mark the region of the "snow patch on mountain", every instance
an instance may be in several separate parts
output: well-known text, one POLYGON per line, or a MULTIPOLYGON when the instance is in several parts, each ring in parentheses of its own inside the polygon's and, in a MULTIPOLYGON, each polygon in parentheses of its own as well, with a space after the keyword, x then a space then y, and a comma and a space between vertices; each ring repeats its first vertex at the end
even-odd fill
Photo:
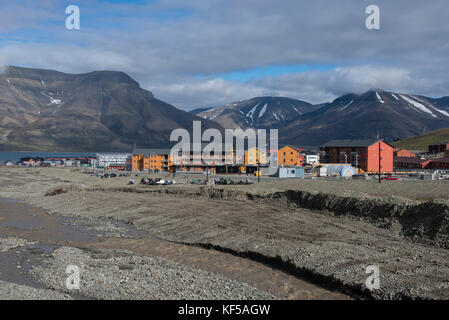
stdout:
POLYGON ((60 105, 62 104, 62 100, 53 98, 52 95, 54 94, 50 93, 41 92, 41 94, 48 98, 50 101, 49 105, 60 105))
POLYGON ((376 95, 380 103, 384 104, 385 103, 382 99, 378 92, 376 90, 376 95))
POLYGON ((345 106, 341 109, 338 111, 343 111, 344 110, 351 105, 354 101, 355 100, 351 100, 351 102, 350 102, 345 106))
POLYGON ((254 113, 257 109, 257 107, 258 107, 260 103, 256 105, 246 114, 246 117, 248 117, 252 119, 253 119, 254 113))
POLYGON ((267 107, 268 104, 266 102, 264 106, 262 109, 259 114, 258 118, 260 118, 265 114, 267 107))
POLYGON ((304 114, 303 113, 299 111, 296 107, 292 106, 293 109, 300 115, 304 114))
POLYGON ((398 101, 399 101, 399 99, 395 94, 391 93, 392 96, 398 101))
POLYGON ((417 111, 420 110, 433 116, 433 117, 437 117, 434 113, 422 104, 416 101, 411 98, 404 95, 399 95, 412 106, 416 108, 417 111))
POLYGON ((443 110, 437 108, 433 106, 432 106, 435 110, 444 115, 448 117, 449 117, 449 113, 443 110))

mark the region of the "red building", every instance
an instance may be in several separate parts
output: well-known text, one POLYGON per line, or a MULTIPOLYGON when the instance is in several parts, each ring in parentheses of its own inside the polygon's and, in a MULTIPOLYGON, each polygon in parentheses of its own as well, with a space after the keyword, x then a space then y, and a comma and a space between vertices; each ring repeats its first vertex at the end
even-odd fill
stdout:
POLYGON ((366 172, 370 172, 377 173, 379 170, 379 146, 380 144, 381 172, 393 172, 393 154, 394 148, 390 145, 382 140, 334 140, 325 144, 321 149, 324 153, 323 162, 328 163, 341 163, 351 165, 360 169, 366 172))
POLYGON ((435 154, 439 153, 443 153, 447 150, 449 150, 449 143, 439 143, 437 144, 429 145, 428 148, 429 149, 429 153, 435 154))
POLYGON ((438 158, 440 159, 435 159, 431 160, 428 166, 428 169, 437 170, 445 169, 449 169, 449 158, 438 158))
POLYGON ((394 157, 394 168, 397 169, 430 169, 431 167, 432 160, 415 158, 409 157, 394 157))
POLYGON ((403 158, 407 157, 412 158, 416 158, 416 154, 410 151, 403 149, 394 149, 394 157, 399 157, 403 158))

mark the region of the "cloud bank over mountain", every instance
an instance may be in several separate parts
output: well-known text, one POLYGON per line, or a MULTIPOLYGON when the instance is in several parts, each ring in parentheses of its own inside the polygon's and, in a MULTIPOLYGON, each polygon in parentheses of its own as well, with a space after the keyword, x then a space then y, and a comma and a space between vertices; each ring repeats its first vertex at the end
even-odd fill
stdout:
POLYGON ((65 3, 54 0, 37 1, 25 0, 20 3, 0 3, 1 34, 0 65, 16 65, 54 69, 74 73, 80 73, 95 70, 120 70, 128 73, 159 98, 184 109, 210 105, 219 105, 230 101, 264 95, 287 96, 317 103, 326 101, 348 92, 363 92, 373 88, 435 96, 449 95, 449 83, 447 79, 449 39, 448 35, 447 0, 434 0, 431 5, 419 0, 375 1, 381 10, 381 30, 369 30, 365 28, 365 9, 372 1, 344 0, 332 2, 320 0, 314 2, 291 0, 279 2, 267 0, 201 0, 188 2, 179 0, 141 1, 77 1, 81 11, 81 29, 72 31, 65 30, 65 3), (252 77, 229 79, 226 74, 261 69, 272 66, 287 66, 283 73, 260 72, 252 77), (298 71, 298 66, 307 66, 304 70, 298 71))

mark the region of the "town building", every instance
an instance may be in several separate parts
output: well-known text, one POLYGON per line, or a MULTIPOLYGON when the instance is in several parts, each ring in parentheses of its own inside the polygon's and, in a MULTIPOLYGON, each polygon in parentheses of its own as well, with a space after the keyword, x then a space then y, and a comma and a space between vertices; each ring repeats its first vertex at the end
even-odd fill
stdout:
POLYGON ((245 152, 244 164, 246 165, 250 165, 267 164, 268 162, 267 152, 263 149, 259 148, 251 148, 245 152))
POLYGON ((24 166, 33 167, 40 166, 45 160, 44 158, 40 157, 22 157, 19 163, 24 166))
POLYGON ((414 152, 407 150, 403 149, 399 149, 398 148, 394 149, 394 154, 393 152, 394 157, 404 158, 407 157, 412 158, 416 158, 417 156, 414 152))
POLYGON ((307 151, 305 151, 301 153, 300 156, 304 156, 304 164, 311 164, 311 165, 319 163, 319 154, 315 152, 307 151))
POLYGON ((278 150, 278 165, 281 166, 303 166, 305 156, 301 153, 304 151, 302 148, 298 148, 288 145, 287 145, 282 148, 278 150))
POLYGON ((442 143, 433 144, 428 146, 429 153, 434 154, 440 153, 444 153, 447 150, 449 150, 449 143, 447 142, 440 142, 442 143))
POLYGON ((333 140, 320 147, 324 155, 321 161, 325 163, 348 164, 365 172, 378 173, 379 171, 379 163, 381 172, 393 172, 393 154, 394 148, 383 140, 333 140), (379 152, 380 154, 380 162, 379 159, 379 152))
POLYGON ((170 149, 136 149, 133 153, 131 159, 131 170, 134 171, 162 172, 168 172, 173 165, 173 163, 170 158, 170 149))
POLYGON ((304 168, 299 166, 282 166, 284 167, 279 167, 277 171, 272 177, 276 177, 281 179, 284 178, 303 178, 304 176, 304 168))
POLYGON ((437 158, 439 159, 434 159, 429 162, 426 169, 436 170, 449 169, 449 158, 437 158))
POLYGON ((97 153, 97 166, 107 168, 112 167, 125 167, 128 159, 131 157, 131 153, 97 153))
POLYGON ((394 157, 394 169, 397 170, 403 169, 408 170, 421 170, 430 168, 430 164, 433 160, 426 159, 422 159, 415 157, 394 157))

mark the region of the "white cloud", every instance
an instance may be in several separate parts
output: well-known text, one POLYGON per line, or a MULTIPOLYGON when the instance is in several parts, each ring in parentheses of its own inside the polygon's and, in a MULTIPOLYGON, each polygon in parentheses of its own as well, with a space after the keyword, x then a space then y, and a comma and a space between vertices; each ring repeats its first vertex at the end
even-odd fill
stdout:
POLYGON ((191 108, 201 106, 221 104, 260 95, 276 95, 289 96, 313 102, 322 102, 348 92, 361 92, 373 88, 429 95, 449 95, 449 83, 447 79, 449 40, 449 23, 441 23, 447 19, 448 0, 434 0, 431 6, 422 1, 400 0, 394 1, 376 0, 381 9, 381 30, 373 32, 364 28, 364 9, 371 2, 366 0, 312 1, 287 0, 283 1, 259 0, 199 0, 195 1, 163 0, 144 5, 114 4, 103 2, 80 0, 81 16, 81 31, 66 31, 64 25, 65 15, 60 0, 33 1, 24 0, 25 5, 16 2, 0 5, 1 31, 0 64, 48 68, 68 72, 77 73, 108 69, 127 72, 158 97, 177 106, 191 108), (290 65, 335 65, 340 66, 330 71, 312 71, 265 78, 242 83, 220 79, 215 75, 230 72, 267 66, 290 65), (174 18, 160 18, 174 10, 187 11, 185 16, 174 18), (208 76, 199 80, 198 74, 208 76))

